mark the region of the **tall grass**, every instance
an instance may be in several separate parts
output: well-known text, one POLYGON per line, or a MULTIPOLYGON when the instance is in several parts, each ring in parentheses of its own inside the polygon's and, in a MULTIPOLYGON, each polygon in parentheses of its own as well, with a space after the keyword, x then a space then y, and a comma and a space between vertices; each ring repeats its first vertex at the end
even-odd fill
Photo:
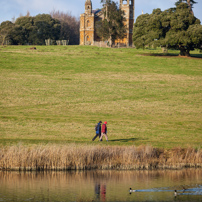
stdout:
POLYGON ((187 167, 202 167, 202 151, 190 148, 185 149, 177 148, 170 150, 157 149, 150 146, 141 146, 137 147, 133 146, 92 146, 71 144, 66 146, 62 145, 41 145, 28 147, 21 145, 0 148, 0 169, 5 170, 78 170, 101 169, 118 169, 122 170, 124 169, 128 170, 133 169, 181 169, 187 167))

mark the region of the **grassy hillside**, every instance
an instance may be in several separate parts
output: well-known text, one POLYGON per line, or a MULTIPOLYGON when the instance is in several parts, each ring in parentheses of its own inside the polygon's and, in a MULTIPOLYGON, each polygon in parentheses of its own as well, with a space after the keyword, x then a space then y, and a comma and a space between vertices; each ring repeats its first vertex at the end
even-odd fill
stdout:
MULTIPOLYGON (((156 56, 157 50, 112 49, 93 47, 69 46, 37 46, 35 50, 31 50, 29 46, 10 46, 8 47, 0 47, 0 145, 7 145, 16 144, 20 142, 24 144, 69 143, 80 143, 110 145, 149 145, 166 148, 177 147, 202 147, 202 58, 198 51, 192 54, 201 58, 160 57, 156 56), (95 134, 94 125, 100 120, 108 122, 108 130, 109 142, 100 142, 91 140, 95 134)), ((171 54, 178 54, 173 50, 171 54)))

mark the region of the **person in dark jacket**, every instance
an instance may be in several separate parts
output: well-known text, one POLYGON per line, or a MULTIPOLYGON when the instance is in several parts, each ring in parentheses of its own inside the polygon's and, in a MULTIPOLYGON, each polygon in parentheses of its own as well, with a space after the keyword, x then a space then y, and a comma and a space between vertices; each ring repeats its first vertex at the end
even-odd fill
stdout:
POLYGON ((103 134, 108 142, 107 129, 107 124, 106 120, 102 126, 102 128, 100 140, 101 142, 102 140, 103 134))
POLYGON ((100 140, 101 134, 101 125, 102 121, 99 121, 99 123, 97 123, 95 130, 96 130, 96 134, 92 140, 93 142, 98 136, 100 140))

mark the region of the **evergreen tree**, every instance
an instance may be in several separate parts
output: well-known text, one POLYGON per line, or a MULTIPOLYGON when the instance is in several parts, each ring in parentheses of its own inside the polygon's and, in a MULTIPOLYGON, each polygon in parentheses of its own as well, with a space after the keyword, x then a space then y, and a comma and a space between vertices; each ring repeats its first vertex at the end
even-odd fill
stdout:
POLYGON ((19 44, 23 45, 28 44, 33 44, 33 42, 30 38, 31 36, 31 34, 36 27, 34 27, 34 17, 24 16, 25 17, 20 17, 16 19, 15 24, 12 31, 12 44, 17 45, 19 44))
POLYGON ((116 3, 110 0, 106 0, 108 1, 100 1, 103 3, 104 19, 105 20, 98 21, 96 24, 96 32, 99 37, 103 40, 109 40, 110 42, 110 46, 113 44, 116 39, 120 39, 124 38, 126 31, 126 29, 124 25, 124 20, 125 20, 124 16, 124 12, 120 9, 118 7, 116 3))
POLYGON ((51 17, 50 15, 46 14, 38 14, 34 19, 34 24, 37 28, 35 35, 37 36, 37 40, 36 43, 40 45, 44 45, 46 39, 58 40, 60 36, 60 33, 61 25, 59 21, 51 17))
POLYGON ((172 48, 180 51, 180 55, 185 56, 189 56, 190 50, 198 49, 202 49, 202 25, 200 25, 200 20, 195 17, 190 13, 190 9, 186 3, 181 3, 175 8, 171 8, 163 12, 159 9, 155 9, 152 14, 148 14, 139 16, 136 21, 134 25, 133 39, 134 45, 138 48, 148 46, 163 46, 168 48, 172 48))

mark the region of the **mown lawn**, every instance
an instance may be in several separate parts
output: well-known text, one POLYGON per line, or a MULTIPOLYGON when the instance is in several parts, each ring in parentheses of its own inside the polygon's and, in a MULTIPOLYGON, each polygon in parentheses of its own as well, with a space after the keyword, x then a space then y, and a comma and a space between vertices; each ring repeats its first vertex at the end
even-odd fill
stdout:
POLYGON ((36 46, 36 50, 31 50, 29 46, 9 46, 0 48, 0 145, 9 145, 21 143, 26 144, 39 144, 56 143, 60 144, 75 143, 110 145, 150 145, 161 148, 184 147, 202 148, 202 54, 196 51, 192 53, 194 57, 190 58, 177 57, 178 51, 169 51, 173 56, 158 56, 161 50, 114 49, 82 46, 36 46), (104 137, 104 142, 90 141, 95 134, 94 125, 100 120, 108 122, 108 135, 110 140, 107 144, 104 137))

